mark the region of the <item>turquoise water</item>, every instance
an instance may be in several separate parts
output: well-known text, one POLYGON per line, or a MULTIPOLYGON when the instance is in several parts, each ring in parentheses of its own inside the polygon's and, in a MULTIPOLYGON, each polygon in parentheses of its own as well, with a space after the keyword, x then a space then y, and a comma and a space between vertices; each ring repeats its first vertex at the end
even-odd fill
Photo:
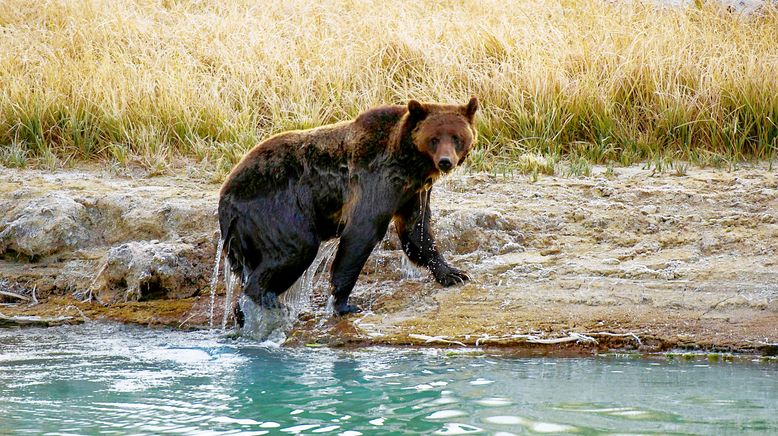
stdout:
POLYGON ((778 366, 774 363, 716 363, 623 358, 524 358, 453 356, 446 350, 417 350, 382 348, 348 351, 320 348, 278 349, 209 332, 183 332, 94 323, 86 325, 44 329, 0 330, 0 434, 218 434, 461 434, 604 433, 771 434, 778 432, 778 366))

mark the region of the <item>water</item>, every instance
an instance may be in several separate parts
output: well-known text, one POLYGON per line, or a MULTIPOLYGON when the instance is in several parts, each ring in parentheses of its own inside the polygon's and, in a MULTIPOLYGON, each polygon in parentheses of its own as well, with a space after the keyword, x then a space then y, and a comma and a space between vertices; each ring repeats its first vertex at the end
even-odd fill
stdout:
POLYGON ((738 434, 778 432, 778 366, 774 363, 717 363, 618 358, 561 359, 450 355, 451 351, 377 348, 350 352, 320 348, 290 349, 266 348, 245 339, 235 339, 216 332, 184 332, 92 323, 46 329, 0 330, 0 433, 65 434, 217 434, 383 434, 390 433, 463 434, 471 431, 489 434, 575 433, 579 434, 630 433, 738 434))

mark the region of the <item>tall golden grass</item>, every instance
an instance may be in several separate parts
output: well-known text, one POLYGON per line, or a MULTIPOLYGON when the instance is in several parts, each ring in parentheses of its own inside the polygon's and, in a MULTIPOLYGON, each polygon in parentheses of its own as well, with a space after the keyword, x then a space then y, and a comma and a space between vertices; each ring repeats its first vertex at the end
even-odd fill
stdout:
POLYGON ((514 165, 524 153, 596 163, 625 163, 670 157, 708 165, 727 160, 772 159, 778 146, 778 11, 770 5, 751 15, 730 12, 710 1, 689 7, 661 7, 653 2, 465 0, 337 0, 319 3, 306 0, 128 0, 119 2, 107 0, 0 1, 0 163, 22 166, 31 161, 55 166, 82 160, 99 160, 163 171, 181 156, 221 175, 260 139, 284 129, 309 127, 349 118, 372 106, 415 99, 462 103, 472 94, 481 97, 480 142, 469 163, 477 169, 514 165))

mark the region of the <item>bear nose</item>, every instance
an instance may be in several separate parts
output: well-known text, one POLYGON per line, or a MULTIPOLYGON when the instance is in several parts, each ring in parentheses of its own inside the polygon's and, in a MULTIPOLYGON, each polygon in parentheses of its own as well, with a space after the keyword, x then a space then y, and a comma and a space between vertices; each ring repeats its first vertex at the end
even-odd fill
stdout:
POLYGON ((438 168, 445 172, 447 172, 452 169, 453 165, 450 159, 446 157, 439 159, 438 166, 438 168))

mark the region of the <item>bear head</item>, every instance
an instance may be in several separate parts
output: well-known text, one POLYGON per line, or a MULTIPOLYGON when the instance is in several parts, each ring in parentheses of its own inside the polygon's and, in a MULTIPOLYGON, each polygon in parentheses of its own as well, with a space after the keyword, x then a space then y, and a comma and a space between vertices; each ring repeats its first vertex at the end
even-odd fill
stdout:
POLYGON ((476 131, 474 121, 474 117, 478 107, 478 101, 476 97, 472 97, 466 105, 443 105, 427 103, 421 103, 415 100, 410 100, 408 104, 408 116, 415 126, 412 132, 412 140, 418 151, 429 156, 438 172, 447 173, 463 162, 476 139, 476 131))

